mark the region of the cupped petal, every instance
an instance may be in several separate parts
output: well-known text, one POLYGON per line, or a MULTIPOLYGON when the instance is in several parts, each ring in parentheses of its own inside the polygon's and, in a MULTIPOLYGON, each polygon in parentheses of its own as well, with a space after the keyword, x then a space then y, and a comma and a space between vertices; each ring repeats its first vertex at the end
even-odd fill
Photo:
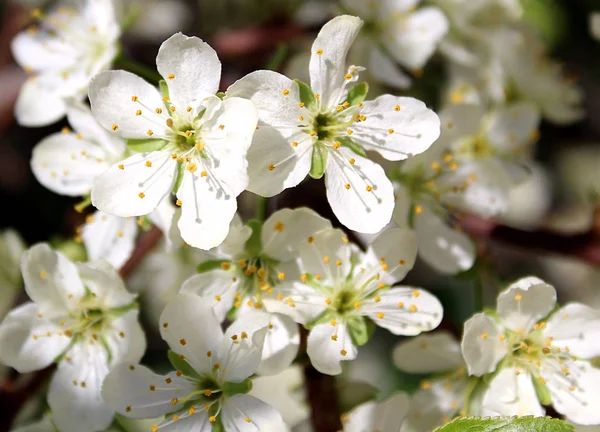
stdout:
POLYGON ((105 261, 95 261, 97 262, 76 263, 77 270, 85 287, 93 294, 96 305, 104 309, 109 309, 122 307, 131 305, 135 300, 138 295, 128 292, 123 281, 115 268, 105 261))
POLYGON ((105 379, 102 388, 102 397, 115 412, 128 417, 137 418, 152 418, 159 417, 174 410, 172 403, 173 398, 181 400, 191 393, 196 390, 196 386, 184 377, 180 377, 174 371, 165 376, 156 374, 146 367, 138 364, 131 364, 123 363, 114 367, 105 379))
POLYGON ((149 153, 142 153, 136 154, 119 163, 112 166, 94 181, 91 196, 93 205, 103 212, 123 217, 145 215, 151 213, 158 205, 171 191, 175 182, 177 163, 171 156, 170 152, 157 151, 149 153))
POLYGON ((85 296, 85 289, 77 271, 77 267, 62 254, 53 250, 45 242, 33 246, 22 254, 21 267, 26 291, 29 297, 38 305, 40 312, 48 318, 65 314, 85 296))
POLYGON ((162 43, 159 49, 156 61, 158 71, 167 82, 170 102, 181 110, 189 106, 195 107, 198 101, 207 94, 216 94, 218 90, 221 76, 221 63, 214 49, 197 37, 188 37, 180 32, 175 34, 162 43))
POLYGON ((508 353, 509 348, 504 338, 504 329, 495 322, 494 319, 483 313, 478 313, 465 322, 461 349, 470 375, 481 376, 495 371, 498 364, 508 353))
POLYGON ((86 248, 89 261, 105 260, 117 269, 124 265, 130 257, 135 247, 135 240, 137 233, 137 221, 133 218, 124 218, 97 211, 93 214, 91 219, 86 219, 86 223, 82 228, 81 237, 86 248))
POLYGON ((35 303, 26 303, 9 313, 0 325, 0 343, 2 347, 0 351, 0 361, 22 373, 25 373, 45 368, 55 361, 65 350, 72 340, 63 334, 61 328, 52 322, 40 316, 40 310, 35 303))
POLYGON ((440 217, 427 207, 423 205, 421 207, 423 211, 419 214, 415 214, 414 221, 414 226, 418 237, 419 249, 419 256, 429 265, 439 272, 447 274, 453 274, 470 269, 473 265, 476 254, 475 245, 468 235, 452 228, 440 217))
POLYGON ((568 346, 571 353, 580 358, 588 359, 600 356, 600 346, 597 342, 600 337, 600 311, 583 304, 577 303, 571 303, 562 307, 551 316, 544 331, 544 336, 552 337, 552 345, 563 348, 568 346))
POLYGON ((180 294, 169 301, 160 317, 160 330, 162 338, 166 341, 174 352, 185 356, 185 360, 199 373, 212 373, 212 363, 208 353, 216 353, 219 348, 223 334, 219 321, 215 315, 212 306, 203 298, 190 294, 180 294))
POLYGON ((272 214, 265 222, 262 229, 261 236, 263 251, 267 255, 280 261, 287 261, 298 257, 299 249, 302 241, 322 230, 331 227, 330 221, 320 216, 314 211, 305 207, 294 209, 282 209, 272 214))
POLYGON ((393 284, 403 279, 406 275, 413 267, 416 260, 418 243, 416 234, 411 230, 400 228, 389 228, 377 236, 369 246, 366 255, 367 259, 372 265, 381 267, 381 279, 383 283, 393 284))
POLYGON ((427 150, 440 135, 440 118, 422 102, 414 98, 383 95, 372 101, 364 102, 361 114, 365 116, 365 120, 355 124, 351 128, 353 132, 351 138, 366 149, 378 152, 386 159, 394 161, 402 160, 414 155, 419 154, 427 150))
POLYGON ((139 312, 136 308, 128 311, 123 315, 115 319, 111 323, 110 330, 104 334, 104 341, 111 355, 110 364, 113 365, 121 362, 132 363, 138 363, 144 354, 146 349, 146 338, 143 330, 138 320, 139 312))
POLYGON ((281 430, 284 424, 280 414, 276 409, 253 396, 239 394, 225 400, 222 406, 221 420, 226 431, 250 432, 265 431, 270 430, 274 431, 281 430))
POLYGON ((431 334, 423 334, 416 337, 400 343, 394 348, 392 356, 394 364, 401 370, 408 373, 418 374, 444 372, 464 365, 460 344, 451 334, 445 331, 439 331, 431 334))
POLYGON ((347 72, 346 61, 347 53, 363 25, 363 21, 357 17, 346 15, 341 15, 331 20, 323 26, 313 44, 311 51, 311 58, 309 66, 311 86, 314 93, 319 94, 322 106, 329 108, 337 105, 340 101, 344 76, 347 72))
POLYGON ((205 299, 207 303, 211 305, 217 318, 222 322, 226 317, 227 313, 234 303, 234 297, 240 284, 240 280, 233 272, 220 269, 214 270, 192 276, 184 282, 180 290, 180 293, 194 294, 205 299))
POLYGON ((15 116, 18 122, 21 126, 32 127, 38 127, 50 125, 56 122, 66 115, 66 106, 65 102, 61 96, 59 89, 53 87, 51 83, 46 82, 42 77, 36 77, 28 79, 22 86, 15 105, 15 116))
POLYGON ((298 326, 292 319, 284 315, 276 314, 270 314, 270 321, 264 342, 261 362, 256 372, 260 375, 275 375, 280 373, 291 365, 295 358, 298 352, 300 341, 298 326))
POLYGON ((410 401, 408 395, 402 392, 398 392, 380 402, 369 402, 360 405, 348 413, 347 423, 345 420, 343 427, 343 432, 365 432, 369 431, 388 432, 399 432, 405 417, 410 407, 410 401))
POLYGON ((484 394, 482 404, 482 416, 524 416, 528 415, 539 416, 543 416, 545 412, 538 399, 531 375, 515 368, 505 368, 495 376, 484 394))
POLYGON ((487 126, 486 135, 492 145, 498 150, 502 152, 511 152, 521 150, 527 145, 534 142, 538 133, 541 117, 539 110, 534 104, 524 101, 509 105, 500 109, 493 114, 487 126))
POLYGON ((148 139, 148 131, 152 131, 152 138, 165 138, 167 127, 164 117, 155 113, 154 109, 165 107, 159 90, 135 74, 120 70, 116 71, 105 71, 95 76, 91 81, 89 87, 89 96, 92 112, 97 121, 106 129, 124 138, 141 139, 148 139), (139 109, 141 115, 136 115, 139 109))
POLYGON ((410 287, 391 288, 368 301, 365 301, 360 309, 360 313, 369 317, 379 326, 387 329, 395 335, 417 335, 424 331, 431 331, 440 324, 443 316, 443 308, 438 298, 423 289, 410 287))
POLYGON ((48 189, 58 194, 72 196, 85 195, 89 193, 96 178, 110 167, 109 163, 106 159, 106 154, 100 147, 84 139, 79 139, 74 133, 55 133, 45 138, 36 145, 33 151, 31 162, 31 168, 37 180, 48 189))
POLYGON ((390 222, 394 206, 394 194, 393 187, 381 166, 352 152, 351 150, 342 147, 329 152, 325 177, 327 197, 334 213, 340 222, 349 229, 362 233, 377 233, 390 222))
POLYGON ((349 273, 352 267, 350 262, 351 250, 344 232, 338 229, 331 228, 323 230, 303 240, 299 248, 302 271, 310 274, 318 280, 322 280, 321 284, 328 282, 333 284, 344 281, 349 273))
POLYGON ((348 331, 346 323, 341 320, 334 320, 330 322, 316 325, 310 332, 307 341, 307 353, 314 368, 323 374, 332 375, 337 375, 342 372, 341 361, 347 361, 354 360, 357 355, 357 349, 354 345, 348 331))
POLYGON ((537 322, 549 314, 554 308, 556 304, 556 291, 553 287, 537 277, 530 276, 519 280, 513 283, 504 291, 498 296, 497 305, 497 313, 504 327, 508 328, 515 331, 528 331, 537 322))

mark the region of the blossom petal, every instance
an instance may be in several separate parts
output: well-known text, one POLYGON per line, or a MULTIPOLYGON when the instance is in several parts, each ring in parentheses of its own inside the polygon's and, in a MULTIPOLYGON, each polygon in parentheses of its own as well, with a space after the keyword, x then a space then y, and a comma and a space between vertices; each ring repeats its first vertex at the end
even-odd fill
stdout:
POLYGON ((411 230, 399 228, 389 228, 377 236, 369 246, 367 253, 367 259, 371 262, 373 266, 381 266, 381 278, 384 283, 392 284, 403 279, 406 275, 413 267, 416 260, 417 252, 417 238, 414 232, 411 230))
POLYGON ((520 330, 525 331, 530 330, 535 323, 549 314, 553 309, 556 303, 556 291, 553 287, 536 277, 525 277, 513 283, 504 291, 498 296, 497 305, 497 312, 504 326, 515 331, 520 330))
POLYGON ((125 264, 130 257, 135 247, 135 240, 137 233, 137 221, 133 218, 124 218, 107 214, 97 210, 93 215, 91 220, 86 219, 86 223, 82 229, 81 237, 86 248, 88 259, 92 261, 101 260, 105 260, 111 264, 114 268, 119 268, 125 264))
POLYGON ((340 320, 316 325, 310 332, 307 341, 307 353, 314 368, 323 374, 332 375, 337 375, 342 372, 341 361, 347 361, 355 359, 357 355, 357 349, 353 344, 345 322, 340 320))
POLYGON ((111 323, 109 331, 105 332, 104 336, 104 340, 111 355, 111 364, 115 364, 121 362, 134 363, 138 363, 144 354, 146 349, 146 338, 143 330, 138 320, 139 312, 136 308, 114 319, 111 323))
POLYGON ((55 89, 51 84, 45 82, 41 76, 36 78, 27 80, 21 88, 15 107, 15 117, 20 125, 28 127, 37 127, 46 126, 54 123, 61 119, 66 113, 66 106, 64 101, 60 94, 59 89, 55 89))
POLYGON ((165 138, 167 127, 164 117, 155 113, 154 109, 164 107, 164 103, 158 89, 136 75, 120 70, 117 71, 105 71, 95 76, 89 84, 89 95, 92 113, 98 122, 106 129, 124 138, 147 139, 149 130, 153 131, 152 138, 165 138), (138 110, 142 111, 142 115, 135 115, 138 110))
POLYGON ((462 352, 470 375, 480 376, 495 371, 498 364, 507 354, 509 349, 503 337, 503 329, 491 318, 483 313, 478 313, 465 322, 463 337, 461 345, 462 352))
POLYGON ((149 153, 142 153, 136 154, 121 162, 112 166, 94 181, 91 196, 93 205, 103 212, 123 217, 145 215, 151 213, 158 205, 172 190, 175 180, 176 160, 172 159, 169 152, 157 151, 149 153))
POLYGON ((211 360, 206 353, 216 353, 219 348, 223 335, 219 321, 216 317, 210 304, 203 298, 190 294, 179 294, 167 304, 160 318, 160 330, 162 338, 168 343, 170 348, 177 353, 185 356, 186 361, 200 374, 212 372, 211 360), (194 325, 190 325, 193 321, 194 325))
POLYGON ((55 361, 69 345, 71 340, 61 332, 61 328, 49 320, 39 316, 40 310, 35 303, 26 303, 10 312, 0 325, 0 343, 2 347, 0 351, 0 358, 1 362, 15 369, 21 373, 25 373, 45 368, 55 361))
POLYGON ((222 420, 225 431, 252 432, 271 430, 280 430, 283 425, 283 421, 278 411, 269 405, 254 397, 247 395, 239 394, 225 400, 222 406, 222 420))
POLYGON ((102 389, 102 397, 110 407, 119 414, 135 418, 152 418, 161 416, 174 410, 172 403, 173 398, 182 399, 196 390, 196 386, 184 377, 180 377, 174 372, 164 375, 157 375, 143 365, 122 363, 116 366, 108 375, 104 381, 102 389))
POLYGON ((340 222, 351 230, 363 233, 377 233, 390 222, 394 206, 393 186, 381 166, 365 158, 359 156, 348 149, 343 147, 337 150, 329 152, 325 178, 327 197, 334 213, 340 222))
POLYGON ((344 281, 351 268, 350 256, 352 250, 346 241, 347 239, 343 231, 336 229, 325 229, 302 241, 299 249, 301 261, 301 267, 303 271, 312 275, 318 280, 322 279, 331 283, 344 281))
POLYGON ((249 226, 245 225, 240 216, 236 213, 230 225, 229 232, 226 238, 218 248, 218 252, 224 254, 226 257, 231 258, 238 254, 245 249, 245 244, 252 234, 252 230, 249 226))
POLYGON ((290 318, 284 315, 276 314, 271 314, 269 326, 265 338, 262 354, 261 362, 256 372, 261 375, 273 375, 278 374, 290 366, 296 357, 299 348, 300 340, 298 325, 290 318))
POLYGON ((524 416, 528 415, 543 416, 545 411, 539 402, 530 374, 510 367, 508 367, 499 372, 493 379, 483 397, 482 408, 482 416, 524 416))
POLYGON ((166 81, 169 89, 169 99, 176 107, 182 110, 189 106, 195 107, 198 101, 207 94, 216 94, 218 90, 221 76, 221 64, 214 49, 197 37, 188 37, 180 32, 175 34, 162 43, 159 49, 156 61, 158 71, 166 81))
POLYGON ((395 365, 402 371, 413 374, 434 373, 448 371, 452 369, 460 367, 464 364, 459 342, 449 333, 445 331, 440 331, 430 334, 424 334, 400 343, 394 348, 392 357, 395 365))
POLYGON ((510 152, 523 149, 526 145, 534 141, 541 120, 538 108, 534 105, 528 102, 521 102, 512 104, 500 109, 492 117, 487 127, 486 134, 492 145, 498 150, 505 152, 510 152))
POLYGON ((448 380, 434 381, 427 380, 428 387, 417 390, 412 396, 409 411, 402 425, 402 432, 414 432, 431 431, 447 423, 449 419, 455 417, 463 407, 468 379, 464 378, 454 382, 448 380))
POLYGON ((341 15, 331 20, 323 26, 313 44, 311 52, 311 58, 309 66, 311 86, 314 93, 320 95, 322 107, 332 107, 340 103, 341 93, 341 88, 344 82, 344 76, 347 72, 346 61, 347 53, 364 23, 360 18, 347 15, 341 15))
POLYGON ((298 323, 305 324, 320 315, 327 307, 326 296, 309 285, 299 282, 291 282, 278 285, 277 290, 278 295, 277 299, 265 297, 263 302, 267 310, 272 313, 280 313, 288 316, 298 323))
POLYGON ((234 303, 234 297, 240 284, 240 279, 236 277, 234 272, 218 269, 192 276, 183 283, 180 292, 185 293, 194 294, 204 298, 208 304, 212 305, 215 314, 221 323, 226 317, 227 313, 234 303))
POLYGON ((568 346, 571 353, 580 358, 589 359, 600 356, 600 346, 593 341, 597 341, 600 336, 600 312, 586 305, 578 303, 571 303, 562 307, 552 315, 552 317, 548 320, 544 335, 553 338, 553 345, 560 347, 564 347, 568 346))
POLYGON ((410 401, 408 395, 402 392, 398 392, 391 396, 380 402, 369 402, 360 405, 348 413, 348 421, 344 423, 343 432, 363 432, 367 431, 390 432, 398 432, 410 407, 410 401))
POLYGON ((77 263, 77 269, 82 281, 87 289, 94 295, 98 305, 108 309, 116 308, 131 305, 135 300, 137 296, 127 290, 123 281, 115 268, 105 261, 77 263))

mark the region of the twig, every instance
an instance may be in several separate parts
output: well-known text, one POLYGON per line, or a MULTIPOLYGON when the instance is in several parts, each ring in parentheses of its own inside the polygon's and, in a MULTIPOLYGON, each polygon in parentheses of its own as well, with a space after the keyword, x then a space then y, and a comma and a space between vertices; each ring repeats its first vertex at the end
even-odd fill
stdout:
POLYGON ((142 235, 139 240, 134 251, 128 261, 123 265, 119 271, 120 275, 125 279, 130 276, 132 272, 148 253, 155 247, 162 236, 162 233, 160 229, 154 226, 147 232, 142 235))

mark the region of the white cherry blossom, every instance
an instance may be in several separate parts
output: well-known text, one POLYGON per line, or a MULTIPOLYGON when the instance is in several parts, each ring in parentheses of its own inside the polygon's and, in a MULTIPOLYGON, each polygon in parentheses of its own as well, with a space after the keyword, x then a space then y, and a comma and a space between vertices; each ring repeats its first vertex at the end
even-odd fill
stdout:
POLYGON ((598 399, 596 389, 600 383, 600 371, 591 365, 589 360, 600 354, 600 346, 597 342, 600 329, 600 312, 579 303, 570 303, 557 310, 555 289, 536 277, 528 277, 517 281, 499 295, 495 314, 478 313, 466 322, 462 343, 462 351, 470 374, 478 376, 497 371, 483 397, 483 413, 498 415, 543 415, 544 411, 541 405, 552 404, 555 410, 578 424, 587 425, 600 423, 600 414, 597 409, 598 399))
POLYGON ((595 39, 600 40, 600 13, 596 12, 590 14, 589 20, 590 24, 590 30, 591 34, 595 39))
POLYGON ((105 72, 96 76, 90 86, 89 95, 94 116, 105 128, 122 137, 130 139, 130 146, 137 148, 140 152, 112 166, 95 180, 92 192, 92 203, 102 211, 121 217, 147 215, 174 193, 181 210, 178 226, 185 241, 192 246, 208 250, 224 241, 237 207, 236 198, 246 187, 248 182, 246 155, 256 128, 257 116, 255 109, 250 101, 232 97, 222 101, 216 94, 219 86, 221 65, 215 51, 201 39, 177 33, 161 45, 157 58, 158 71, 164 77, 163 96, 160 91, 136 75, 122 71, 105 72))
POLYGON ((22 87, 15 109, 16 121, 25 126, 44 126, 60 120, 67 111, 67 101, 71 99, 82 100, 86 95, 90 79, 96 74, 109 68, 118 51, 118 40, 121 30, 115 18, 112 0, 84 0, 79 2, 61 1, 47 13, 35 8, 33 15, 36 22, 25 31, 17 35, 12 42, 12 53, 18 64, 30 74, 30 78, 22 87))
POLYGON ((341 223, 353 230, 364 233, 376 233, 390 221, 393 205, 393 188, 382 167, 368 159, 365 150, 378 152, 385 158, 393 161, 405 159, 426 150, 439 137, 439 118, 424 103, 413 98, 384 95, 372 101, 363 102, 367 86, 356 84, 363 67, 345 65, 346 55, 362 26, 362 19, 344 15, 333 19, 322 28, 312 47, 310 65, 310 87, 272 71, 259 71, 251 73, 231 86, 226 95, 248 98, 257 106, 259 113, 259 126, 248 154, 250 182, 247 189, 262 196, 273 196, 285 189, 296 186, 309 174, 314 178, 325 176, 327 197, 334 213, 341 223))
POLYGON ((379 402, 371 401, 360 405, 353 409, 348 413, 342 416, 343 432, 369 432, 373 431, 382 432, 395 432, 404 431, 404 420, 410 406, 409 396, 406 393, 398 392, 379 402))
POLYGON ((357 346, 366 343, 375 325, 385 328, 395 334, 404 335, 415 335, 434 329, 442 320, 442 306, 435 296, 422 289, 404 286, 392 287, 396 282, 400 281, 413 266, 416 258, 416 237, 412 231, 394 228, 387 230, 376 238, 365 254, 349 243, 342 231, 334 229, 324 230, 302 241, 300 251, 302 281, 283 285, 278 291, 277 300, 265 300, 266 309, 286 314, 309 329, 307 352, 314 367, 322 373, 333 375, 341 373, 341 361, 352 360, 357 356, 357 346))
POLYGON ((250 376, 254 374, 260 362, 265 335, 269 324, 269 316, 262 312, 253 312, 237 320, 223 333, 211 306, 206 300, 192 294, 180 294, 167 305, 161 316, 161 335, 170 348, 169 358, 176 370, 165 375, 158 375, 140 364, 124 363, 114 369, 105 380, 102 391, 103 397, 114 410, 127 417, 138 418, 152 418, 165 415, 164 420, 151 428, 155 430, 212 432, 213 425, 218 423, 224 430, 259 431, 266 425, 281 423, 281 417, 275 409, 255 397, 246 394, 251 388, 250 376))
POLYGON ((104 262, 76 264, 69 261, 61 254, 52 250, 45 244, 37 244, 23 254, 21 267, 25 284, 25 289, 32 301, 24 304, 10 312, 0 326, 0 360, 22 373, 40 370, 57 361, 58 367, 51 380, 47 400, 53 414, 53 420, 58 429, 65 431, 103 431, 111 423, 114 412, 103 401, 100 395, 102 381, 111 368, 120 361, 136 362, 141 358, 146 346, 144 334, 137 320, 138 313, 134 295, 130 294, 114 269, 104 262))

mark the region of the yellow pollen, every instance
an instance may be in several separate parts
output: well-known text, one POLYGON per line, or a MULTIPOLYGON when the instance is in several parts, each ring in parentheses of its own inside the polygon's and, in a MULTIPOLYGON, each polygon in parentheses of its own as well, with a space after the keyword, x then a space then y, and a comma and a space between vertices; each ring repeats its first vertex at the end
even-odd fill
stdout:
POLYGON ((404 302, 398 302, 397 306, 399 307, 397 308, 403 308, 404 306, 404 302))
POLYGON ((245 417, 245 421, 249 423, 251 422, 251 419, 249 417, 245 417))
POLYGON ((315 136, 317 135, 317 132, 313 130, 314 131, 311 131, 310 135, 314 137, 315 136))
POLYGON ((115 131, 117 131, 119 127, 117 124, 113 124, 112 126, 112 130, 115 131))
POLYGON ((297 104, 299 105, 298 106, 301 108, 305 106, 306 105, 302 102, 301 102, 297 104))
POLYGON ((400 111, 401 109, 400 105, 396 105, 394 109, 396 112, 400 111))
POLYGON ((155 391, 156 389, 157 388, 153 385, 150 385, 149 387, 150 391, 155 391))
POLYGON ((317 49, 316 52, 317 55, 321 55, 323 54, 323 50, 321 49, 317 49))
POLYGON ((185 339, 183 338, 181 339, 179 340, 181 341, 179 341, 182 346, 185 346, 187 343, 185 339))
POLYGON ((274 227, 274 231, 281 232, 282 232, 284 228, 284 224, 281 222, 277 222, 274 227))
POLYGON ((192 173, 196 172, 197 168, 197 165, 194 163, 190 163, 186 169, 192 173))
POLYGON ((142 110, 136 110, 136 116, 138 116, 142 115, 142 110))
POLYGON ((119 169, 124 170, 124 165, 123 164, 119 164, 118 167, 119 169))
POLYGON ((489 334, 487 333, 482 333, 481 335, 481 339, 483 340, 487 340, 489 336, 489 334))
POLYGON ((173 125, 173 120, 170 118, 169 117, 166 121, 166 123, 168 127, 172 127, 173 125))
POLYGON ((373 190, 372 186, 368 185, 366 187, 366 191, 369 192, 371 192, 373 190))
POLYGON ((389 129, 388 132, 391 136, 392 133, 393 135, 395 131, 393 130, 395 129, 389 129))
POLYGON ((521 294, 516 294, 518 295, 514 295, 516 296, 514 297, 516 301, 519 301, 523 299, 521 298, 523 298, 521 294))
POLYGON ((221 263, 221 268, 224 270, 229 270, 231 266, 231 263, 229 262, 225 262, 221 263))
POLYGON ((330 340, 337 341, 338 337, 337 335, 332 335, 331 338, 332 339, 330 340))
POLYGON ((151 167, 152 166, 152 162, 148 160, 148 161, 145 162, 145 166, 147 167, 151 167))
POLYGON ((330 321, 330 325, 335 326, 337 325, 337 321, 334 319, 330 321))
POLYGON ((269 171, 273 171, 275 168, 274 164, 270 163, 272 164, 269 164, 268 169, 269 171))
POLYGON ((173 80, 175 77, 175 75, 173 74, 169 74, 167 78, 170 80, 173 80))
POLYGON ((353 133, 354 132, 350 129, 347 129, 347 133, 348 135, 352 135, 353 133))
POLYGON ((133 101, 131 102, 137 102, 138 100, 138 96, 134 96, 136 95, 132 96, 131 100, 133 101))
POLYGON ((298 146, 298 142, 296 141, 294 141, 290 144, 294 147, 297 147, 298 146))
POLYGON ((505 340, 505 336, 503 335, 499 335, 499 340, 502 342, 506 341, 505 340))
POLYGON ((338 141, 337 141, 333 144, 333 148, 335 149, 339 149, 341 147, 341 143, 338 141))
POLYGON ((384 318, 384 314, 383 312, 379 312, 377 315, 378 318, 380 319, 384 318))
POLYGON ((209 419, 210 422, 212 423, 216 422, 216 417, 214 416, 210 416, 209 419))
POLYGON ((156 108, 155 111, 157 114, 162 114, 163 111, 162 108, 156 108))
POLYGON ((152 136, 153 135, 153 131, 151 130, 149 130, 146 132, 148 136, 152 136))
POLYGON ((288 96, 290 92, 288 89, 284 89, 282 92, 282 93, 284 96, 288 96))
POLYGON ((343 349, 341 351, 340 349, 340 353, 342 356, 346 356, 347 355, 347 351, 343 349))
POLYGON ((416 305, 412 304, 411 304, 409 308, 410 312, 413 313, 417 312, 418 310, 416 305))
POLYGON ((352 75, 351 74, 347 74, 343 77, 347 80, 351 80, 352 79, 352 75))
POLYGON ((381 301, 381 298, 378 294, 376 297, 375 295, 374 301, 377 303, 381 301))
POLYGON ((416 290, 415 289, 412 293, 413 297, 417 298, 418 296, 419 298, 420 292, 421 291, 416 290))
POLYGON ((204 391, 205 396, 209 397, 210 396, 212 395, 212 390, 208 389, 204 391))
POLYGON ((423 207, 421 205, 417 205, 416 207, 415 205, 415 213, 418 214, 422 214, 423 212, 423 207))
POLYGON ((140 199, 141 198, 143 199, 145 197, 145 193, 144 192, 140 192, 138 195, 140 199))
POLYGON ((348 182, 346 185, 345 183, 345 188, 349 190, 351 187, 351 186, 348 182))
POLYGON ((182 206, 182 201, 178 199, 176 201, 176 205, 180 207, 182 206))
POLYGON ((355 165, 355 160, 354 158, 350 158, 349 161, 349 163, 353 165, 354 163, 355 165))
POLYGON ((278 275, 278 279, 280 280, 284 280, 285 278, 285 273, 283 272, 279 272, 278 275))

